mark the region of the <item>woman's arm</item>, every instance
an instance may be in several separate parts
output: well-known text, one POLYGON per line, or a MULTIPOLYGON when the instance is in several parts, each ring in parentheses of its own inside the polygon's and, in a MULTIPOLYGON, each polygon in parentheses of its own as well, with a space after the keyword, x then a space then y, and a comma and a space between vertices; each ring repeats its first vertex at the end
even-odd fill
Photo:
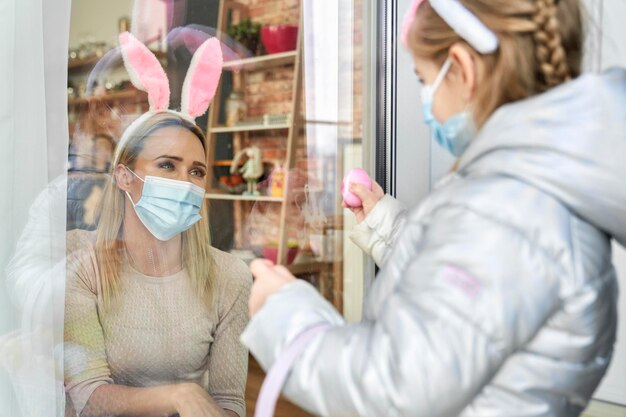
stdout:
POLYGON ((176 413, 177 411, 173 401, 173 395, 175 386, 163 386, 143 388, 136 388, 113 384, 106 384, 100 386, 94 391, 80 414, 81 417, 103 417, 113 415, 120 416, 155 417, 170 416, 176 413))
POLYGON ((104 334, 100 320, 98 309, 97 288, 98 277, 96 256, 92 249, 88 247, 69 256, 67 260, 67 273, 65 303, 64 330, 64 378, 65 388, 71 399, 76 412, 79 416, 92 394, 100 386, 113 383, 106 355, 104 334))
POLYGON ((92 416, 124 416, 157 417, 170 416, 178 413, 182 417, 226 417, 224 410, 212 399, 204 388, 194 383, 137 388, 114 384, 107 361, 104 334, 99 317, 97 298, 97 276, 95 255, 91 249, 76 254, 68 258, 68 273, 66 289, 65 328, 65 386, 76 411, 81 417, 92 416))
POLYGON ((210 397, 206 390, 199 385, 194 383, 139 388, 110 384, 102 385, 95 390, 80 415, 82 417, 104 417, 112 415, 123 417, 157 417, 170 416, 177 414, 181 417, 240 417, 239 415, 223 409, 210 397))
POLYGON ((221 289, 218 304, 219 322, 214 333, 207 366, 209 379, 208 388, 209 394, 222 408, 233 413, 233 416, 240 417, 245 414, 245 391, 248 368, 248 352, 241 342, 240 337, 248 322, 248 301, 252 281, 250 272, 243 262, 236 260, 234 264, 228 267, 229 276, 224 281, 226 288, 221 289))

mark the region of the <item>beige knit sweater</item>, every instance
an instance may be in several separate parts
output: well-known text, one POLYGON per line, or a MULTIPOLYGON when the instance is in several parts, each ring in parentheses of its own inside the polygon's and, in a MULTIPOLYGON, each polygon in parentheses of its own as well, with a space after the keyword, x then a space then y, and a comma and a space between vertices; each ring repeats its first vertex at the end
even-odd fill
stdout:
POLYGON ((189 382, 201 384, 221 407, 231 410, 243 417, 245 413, 244 395, 247 372, 247 352, 238 339, 248 320, 247 306, 252 277, 245 264, 231 255, 212 248, 216 271, 208 271, 210 278, 215 280, 216 295, 214 305, 208 309, 195 294, 185 269, 169 277, 152 277, 141 274, 125 262, 121 275, 123 286, 122 295, 114 309, 103 311, 98 270, 96 266, 94 249, 89 246, 69 256, 66 291, 65 332, 65 385, 73 406, 79 415, 97 386, 112 383, 136 387, 142 387, 189 382))

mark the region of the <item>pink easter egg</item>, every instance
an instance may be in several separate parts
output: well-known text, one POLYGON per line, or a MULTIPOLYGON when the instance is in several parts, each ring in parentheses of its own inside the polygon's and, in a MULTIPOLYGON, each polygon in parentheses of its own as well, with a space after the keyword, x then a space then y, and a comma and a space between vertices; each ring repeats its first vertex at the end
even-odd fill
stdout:
POLYGON ((348 190, 350 189, 350 184, 355 183, 361 184, 371 190, 372 188, 372 182, 366 171, 360 168, 354 168, 349 171, 342 181, 341 194, 342 192, 343 200, 347 206, 354 208, 361 207, 362 203, 361 199, 356 195, 348 190))

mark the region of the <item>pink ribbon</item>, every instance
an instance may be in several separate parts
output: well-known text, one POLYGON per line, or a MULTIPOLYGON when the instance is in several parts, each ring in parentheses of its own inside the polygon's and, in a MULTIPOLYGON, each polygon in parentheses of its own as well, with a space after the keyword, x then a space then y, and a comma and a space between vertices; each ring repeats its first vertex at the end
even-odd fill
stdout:
POLYGON ((325 323, 317 325, 306 330, 298 335, 281 355, 269 370, 261 388, 259 396, 257 400, 254 417, 272 417, 282 389, 286 381, 293 364, 300 354, 308 345, 312 339, 323 331, 332 325, 325 323))

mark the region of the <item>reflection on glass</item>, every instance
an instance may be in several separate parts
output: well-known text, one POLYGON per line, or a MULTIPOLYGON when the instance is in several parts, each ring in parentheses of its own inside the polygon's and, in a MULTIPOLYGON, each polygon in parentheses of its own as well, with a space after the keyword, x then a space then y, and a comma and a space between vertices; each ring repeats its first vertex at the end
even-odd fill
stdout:
MULTIPOLYGON (((212 242, 219 247, 230 251, 248 262, 256 257, 262 257, 285 264, 296 275, 313 283, 340 311, 347 297, 353 319, 358 314, 361 289, 349 283, 351 294, 344 294, 344 250, 349 250, 351 244, 343 241, 344 218, 339 195, 340 180, 349 168, 363 165, 362 141, 363 65, 361 2, 342 2, 334 7, 314 2, 286 2, 280 11, 271 12, 274 1, 225 3, 217 30, 229 29, 231 34, 243 26, 260 26, 261 54, 256 57, 225 63, 227 71, 220 87, 222 99, 212 105, 207 130, 214 152, 209 155, 210 173, 208 194, 212 217, 212 242), (259 147, 264 170, 256 188, 258 195, 254 196, 235 185, 227 168, 240 151, 250 147, 259 147), (233 122, 229 108, 233 106, 229 99, 241 93, 245 104, 245 113, 233 122)), ((357 254, 350 259, 360 270, 363 259, 357 254)))
MULTIPOLYGON (((108 271, 117 271, 120 283, 141 278, 172 278, 181 267, 190 277, 190 266, 181 266, 178 247, 163 246, 127 217, 142 211, 141 188, 149 185, 151 175, 137 166, 138 161, 146 159, 160 138, 143 134, 136 161, 118 159, 129 149, 119 141, 130 126, 149 109, 148 96, 131 85, 116 44, 120 25, 128 25, 125 16, 130 16, 130 31, 156 56, 166 72, 171 87, 170 108, 179 109, 185 97, 181 88, 194 53, 206 39, 216 36, 221 40, 224 71, 208 114, 195 120, 207 136, 201 163, 206 165, 202 188, 207 190, 200 223, 207 235, 202 242, 215 257, 224 256, 232 266, 261 257, 286 265, 295 276, 308 281, 350 319, 358 318, 362 293, 360 278, 364 259, 342 233, 354 221, 350 213, 344 217, 339 191, 342 176, 353 167, 365 165, 363 148, 364 69, 362 1, 348 1, 330 5, 307 1, 251 0, 206 2, 198 0, 136 1, 107 12, 83 0, 74 2, 68 70, 68 107, 70 130, 67 226, 71 248, 93 248, 94 260, 74 255, 67 285, 77 296, 71 315, 90 319, 90 323, 71 322, 67 356, 73 364, 102 354, 103 345, 108 357, 101 367, 110 369, 92 378, 107 385, 158 385, 172 383, 171 364, 188 372, 185 380, 198 381, 201 350, 190 349, 188 340, 199 342, 195 333, 202 328, 216 341, 216 323, 187 320, 201 308, 178 290, 167 291, 136 288, 106 284, 108 271), (100 331, 84 299, 94 286, 110 292, 109 296, 96 292, 94 301, 99 315, 100 331), (132 321, 155 331, 152 336, 139 332, 130 339, 119 330, 132 321), (85 348, 85 338, 105 334, 96 349, 85 348), (162 346, 170 346, 171 365, 162 365, 162 346), (136 349, 144 356, 119 359, 128 350, 136 349), (118 313, 108 312, 108 301, 121 305, 118 313), (122 178, 134 184, 126 197, 122 178), (111 48, 102 55, 94 51, 105 43, 111 48), (176 324, 187 330, 185 343, 176 324), (147 360, 152 358, 157 365, 148 370, 147 360), (128 236, 139 233, 140 243, 128 236), (119 164, 131 165, 119 172, 119 164)), ((79 409, 89 405, 90 389, 73 374, 69 380, 71 403, 79 409)), ((205 268, 234 282, 227 291, 235 291, 237 279, 215 265, 205 268)), ((240 382, 238 365, 231 369, 231 377, 240 382)), ((236 275, 250 276, 246 269, 237 270, 236 275)), ((107 399, 96 394, 94 402, 107 399)), ((168 161, 175 167, 181 162, 168 161)))

